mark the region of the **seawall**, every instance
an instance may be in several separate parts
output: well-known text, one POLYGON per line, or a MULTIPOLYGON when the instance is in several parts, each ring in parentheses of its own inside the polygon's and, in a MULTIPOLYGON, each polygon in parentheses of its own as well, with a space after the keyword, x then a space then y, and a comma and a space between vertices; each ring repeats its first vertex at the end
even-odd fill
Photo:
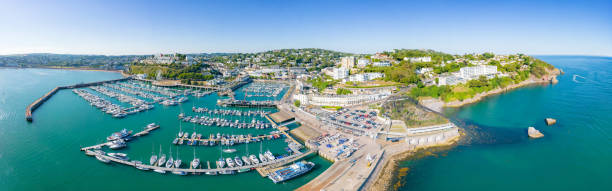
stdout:
POLYGON ((26 107, 25 113, 25 117, 28 122, 32 122, 33 120, 33 112, 44 103, 54 95, 58 91, 64 89, 68 89, 79 88, 107 83, 111 83, 131 79, 131 77, 125 77, 127 78, 122 78, 118 79, 102 81, 88 83, 84 83, 66 86, 59 86, 54 88, 50 91, 45 94, 41 97, 36 100, 26 107))

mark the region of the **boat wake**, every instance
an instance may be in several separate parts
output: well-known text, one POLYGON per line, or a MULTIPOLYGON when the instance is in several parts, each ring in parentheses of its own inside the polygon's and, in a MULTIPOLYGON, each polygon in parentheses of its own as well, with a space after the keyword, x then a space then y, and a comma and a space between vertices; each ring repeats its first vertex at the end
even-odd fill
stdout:
POLYGON ((588 78, 582 77, 584 76, 576 75, 577 74, 573 75, 573 77, 572 81, 574 81, 576 83, 586 83, 587 79, 588 78), (582 79, 585 81, 581 81, 577 80, 577 77, 582 79))

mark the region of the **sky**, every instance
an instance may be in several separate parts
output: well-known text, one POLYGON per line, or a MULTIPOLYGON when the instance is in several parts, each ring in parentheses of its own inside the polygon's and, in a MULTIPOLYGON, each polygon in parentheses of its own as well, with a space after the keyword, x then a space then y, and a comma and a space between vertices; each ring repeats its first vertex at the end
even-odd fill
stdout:
POLYGON ((402 48, 411 49, 431 49, 455 54, 493 52, 497 54, 522 53, 536 55, 587 55, 612 56, 612 1, 565 1, 561 0, 547 1, 525 0, 511 1, 395 1, 289 0, 267 1, 206 1, 70 0, 0 0, 0 55, 30 53, 89 54, 115 55, 171 53, 255 52, 287 48, 319 48, 354 53, 372 53, 402 48))

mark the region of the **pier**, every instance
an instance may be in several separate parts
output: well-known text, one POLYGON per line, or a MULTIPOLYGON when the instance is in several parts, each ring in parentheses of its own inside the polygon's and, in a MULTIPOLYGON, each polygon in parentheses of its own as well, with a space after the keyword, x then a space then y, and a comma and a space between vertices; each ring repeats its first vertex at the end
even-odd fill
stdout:
POLYGON ((64 89, 71 89, 84 87, 96 85, 100 85, 106 83, 111 83, 131 79, 131 77, 125 77, 127 78, 122 78, 118 79, 102 81, 87 83, 81 83, 73 85, 65 86, 59 86, 53 89, 26 107, 25 113, 25 117, 28 122, 32 122, 33 120, 33 112, 45 102, 49 99, 58 91, 64 89))
POLYGON ((275 108, 279 103, 276 101, 248 101, 231 99, 230 97, 230 99, 226 99, 220 100, 217 101, 217 104, 222 106, 225 107, 262 107, 275 108))
MULTIPOLYGON (((177 146, 178 145, 184 145, 180 143, 182 143, 185 141, 190 141, 192 142, 197 141, 198 143, 202 142, 207 143, 202 146, 213 146, 216 144, 224 144, 222 143, 231 141, 235 144, 254 142, 259 142, 267 139, 268 140, 272 140, 281 138, 287 134, 279 133, 274 133, 274 132, 267 135, 259 135, 255 136, 245 135, 233 137, 229 137, 211 138, 213 137, 205 138, 187 138, 177 137, 176 140, 178 140, 177 146)), ((190 145, 192 146, 196 146, 201 144, 197 144, 195 145, 190 145)))
MULTIPOLYGON (((105 146, 109 146, 110 145, 112 141, 108 141, 108 142, 103 143, 90 146, 86 147, 83 147, 80 149, 81 151, 92 152, 88 150, 96 149, 100 149, 105 146)), ((134 134, 133 137, 140 137, 148 134, 152 131, 157 129, 161 126, 158 125, 156 125, 150 128, 146 127, 145 128, 144 130, 134 134)))
POLYGON ((88 155, 101 157, 101 158, 109 160, 113 162, 129 166, 135 167, 142 167, 147 168, 153 170, 160 170, 172 172, 180 171, 188 173, 196 174, 207 173, 216 173, 220 174, 224 171, 235 171, 262 168, 269 166, 281 166, 300 159, 311 154, 315 152, 311 151, 307 153, 303 153, 291 155, 286 157, 262 163, 250 165, 241 166, 224 168, 208 168, 204 169, 200 168, 168 168, 159 166, 155 166, 144 164, 137 164, 134 162, 120 159, 106 155, 96 154, 92 151, 88 150, 84 150, 88 155))

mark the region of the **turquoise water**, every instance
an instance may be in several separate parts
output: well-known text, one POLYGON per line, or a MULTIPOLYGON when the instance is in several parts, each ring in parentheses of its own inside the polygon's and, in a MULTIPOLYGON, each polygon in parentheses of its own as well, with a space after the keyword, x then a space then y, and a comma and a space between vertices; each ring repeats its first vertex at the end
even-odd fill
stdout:
POLYGON ((559 76, 559 84, 551 85, 525 87, 497 96, 492 96, 481 102, 460 108, 447 109, 443 112, 466 123, 461 126, 468 127, 467 133, 473 136, 455 148, 438 155, 419 160, 405 161, 401 166, 410 168, 408 175, 401 179, 401 190, 612 190, 612 123, 612 58, 557 56, 541 56, 540 58, 564 70, 566 75, 559 76), (526 128, 532 125, 546 136, 540 139, 529 139, 526 134, 526 128), (543 120, 547 117, 557 118, 557 125, 546 126, 543 120), (583 77, 573 80, 575 74, 583 77))
MULTIPOLYGON (((138 131, 151 122, 159 123, 162 127, 148 135, 128 143, 128 147, 120 152, 126 152, 131 159, 147 161, 152 152, 159 153, 160 144, 164 153, 169 154, 170 147, 174 157, 178 153, 184 164, 192 160, 194 151, 192 146, 173 146, 171 142, 181 126, 183 131, 193 132, 194 130, 207 136, 211 133, 246 134, 263 134, 273 130, 239 129, 203 126, 179 122, 177 115, 183 111, 188 115, 198 115, 190 111, 192 107, 216 107, 217 94, 213 94, 200 98, 190 97, 189 101, 178 106, 164 106, 156 104, 154 109, 119 119, 115 119, 91 106, 83 99, 68 90, 61 91, 35 111, 33 124, 24 120, 24 109, 28 104, 56 86, 120 78, 120 74, 107 72, 75 71, 40 69, 0 69, 0 186, 1 190, 131 190, 135 189, 160 190, 185 189, 190 190, 245 190, 249 189, 272 190, 292 190, 308 182, 332 164, 319 157, 307 159, 317 164, 316 168, 308 174, 282 184, 273 184, 270 180, 262 178, 256 171, 236 175, 212 176, 205 175, 180 177, 169 173, 163 175, 152 172, 143 172, 131 167, 115 164, 104 164, 80 152, 79 147, 101 143, 107 136, 124 128, 138 131)), ((264 143, 239 144, 231 147, 238 150, 235 154, 222 154, 226 157, 246 153, 247 147, 250 153, 259 152, 260 147, 264 150, 269 149, 276 154, 284 154, 284 139, 262 142, 264 143)), ((222 155, 219 147, 197 146, 194 150, 203 163, 210 160, 212 164, 222 155)))

